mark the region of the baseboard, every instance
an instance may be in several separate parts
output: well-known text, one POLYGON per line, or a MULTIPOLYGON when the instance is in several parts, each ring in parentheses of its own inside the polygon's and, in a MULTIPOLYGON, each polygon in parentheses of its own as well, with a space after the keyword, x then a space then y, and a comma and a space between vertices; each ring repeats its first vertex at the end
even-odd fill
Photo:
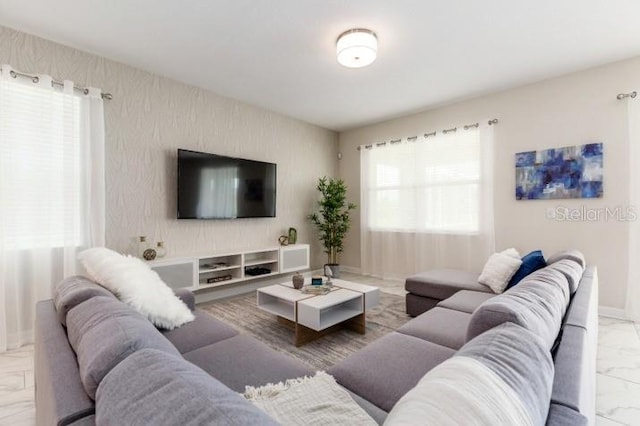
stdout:
POLYGON ((604 306, 599 306, 598 312, 600 316, 608 317, 611 318, 625 320, 629 320, 625 313, 623 309, 604 306))
POLYGON ((340 270, 348 273, 359 274, 361 274, 361 268, 353 267, 344 265, 340 265, 340 270))

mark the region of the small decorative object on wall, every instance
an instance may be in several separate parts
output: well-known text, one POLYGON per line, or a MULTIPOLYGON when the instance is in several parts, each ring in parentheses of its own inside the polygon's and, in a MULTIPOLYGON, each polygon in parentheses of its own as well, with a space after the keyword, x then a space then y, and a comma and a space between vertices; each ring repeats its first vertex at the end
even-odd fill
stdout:
POLYGON ((285 246, 289 244, 289 240, 287 236, 285 235, 281 235, 278 239, 278 241, 281 246, 285 246))
POLYGON ((304 279, 303 275, 298 272, 299 273, 294 274, 292 278, 293 287, 296 289, 300 289, 303 287, 304 283, 304 279))
POLYGON ((603 143, 593 143, 583 145, 517 153, 515 157, 516 165, 516 187, 515 194, 517 200, 532 199, 598 198, 603 196, 603 143))
POLYGON ((288 231, 288 243, 291 244, 296 244, 297 240, 297 231, 295 228, 291 227, 290 227, 288 231))

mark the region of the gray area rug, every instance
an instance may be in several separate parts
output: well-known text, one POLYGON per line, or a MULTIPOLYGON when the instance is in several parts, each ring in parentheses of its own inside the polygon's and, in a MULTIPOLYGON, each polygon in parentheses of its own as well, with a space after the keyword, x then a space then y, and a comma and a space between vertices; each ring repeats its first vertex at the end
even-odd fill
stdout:
POLYGON ((293 343, 294 330, 288 326, 277 323, 275 315, 257 309, 255 292, 219 301, 211 302, 198 306, 213 316, 231 325, 241 333, 250 335, 265 343, 277 351, 285 353, 296 358, 318 370, 325 370, 332 366, 356 351, 406 323, 410 318, 405 312, 405 302, 404 297, 393 293, 398 291, 381 287, 380 304, 366 313, 366 334, 362 335, 349 330, 339 330, 298 348, 293 343))

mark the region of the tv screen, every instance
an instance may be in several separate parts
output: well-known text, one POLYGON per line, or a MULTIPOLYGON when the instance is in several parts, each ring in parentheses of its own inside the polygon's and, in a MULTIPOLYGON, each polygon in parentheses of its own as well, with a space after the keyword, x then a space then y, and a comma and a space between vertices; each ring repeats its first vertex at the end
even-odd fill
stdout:
POLYGON ((276 164, 179 149, 178 154, 178 219, 222 219, 276 217, 276 164))

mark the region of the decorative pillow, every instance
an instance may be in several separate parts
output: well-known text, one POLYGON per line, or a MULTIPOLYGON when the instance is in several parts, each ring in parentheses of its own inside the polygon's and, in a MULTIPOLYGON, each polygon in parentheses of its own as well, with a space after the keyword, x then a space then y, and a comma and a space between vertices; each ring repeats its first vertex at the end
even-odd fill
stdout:
POLYGON ((507 288, 508 289, 512 287, 522 280, 523 278, 532 273, 547 266, 541 250, 537 250, 529 253, 522 258, 522 264, 520 267, 508 283, 507 288))
POLYGON ((502 293, 512 277, 516 272, 522 263, 521 258, 515 258, 503 253, 494 253, 486 263, 480 276, 478 282, 491 288, 495 294, 502 293))
POLYGON ((509 248, 499 253, 518 259, 520 259, 520 255, 516 248, 509 248))
POLYGON ((118 298, 132 307, 146 317, 157 326, 169 330, 194 320, 194 316, 190 310, 160 278, 156 272, 151 270, 148 265, 139 259, 129 256, 124 256, 106 248, 91 248, 80 253, 78 257, 91 277, 98 283, 113 292, 118 298))
POLYGON ((69 342, 77 355, 80 378, 88 395, 93 399, 98 386, 106 375, 118 364, 136 351, 146 348, 152 348, 180 357, 179 352, 147 319, 122 302, 112 297, 96 296, 82 303, 70 310, 67 316, 67 327, 69 342))

